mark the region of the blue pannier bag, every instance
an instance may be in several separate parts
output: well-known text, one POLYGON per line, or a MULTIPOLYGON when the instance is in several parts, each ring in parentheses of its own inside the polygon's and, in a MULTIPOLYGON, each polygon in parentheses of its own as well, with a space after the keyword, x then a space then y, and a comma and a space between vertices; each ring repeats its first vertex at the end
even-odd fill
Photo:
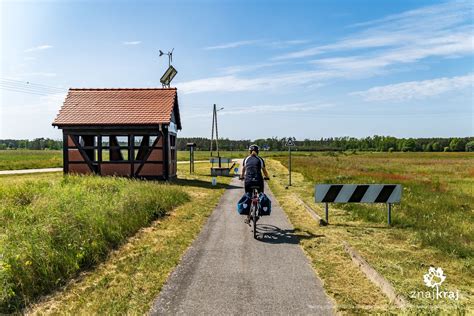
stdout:
POLYGON ((249 194, 247 193, 245 193, 238 202, 237 205, 237 212, 241 215, 248 215, 250 210, 251 202, 251 198, 249 194))
POLYGON ((271 214, 271 201, 264 193, 260 193, 259 196, 259 200, 260 208, 259 215, 262 216, 267 216, 271 214))

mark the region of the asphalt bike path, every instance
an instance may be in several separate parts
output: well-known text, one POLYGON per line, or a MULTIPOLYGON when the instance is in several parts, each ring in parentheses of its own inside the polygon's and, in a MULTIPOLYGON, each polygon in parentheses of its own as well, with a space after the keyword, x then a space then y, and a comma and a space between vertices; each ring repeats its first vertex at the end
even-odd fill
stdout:
POLYGON ((254 240, 251 226, 244 223, 245 215, 239 215, 236 210, 236 203, 243 194, 243 182, 234 178, 196 240, 184 255, 181 262, 171 275, 153 304, 150 315, 253 315, 257 314, 274 315, 330 315, 334 314, 334 306, 325 293, 319 280, 298 243, 298 239, 289 221, 266 184, 265 191, 272 201, 272 216, 262 217, 257 223, 258 240, 254 240))

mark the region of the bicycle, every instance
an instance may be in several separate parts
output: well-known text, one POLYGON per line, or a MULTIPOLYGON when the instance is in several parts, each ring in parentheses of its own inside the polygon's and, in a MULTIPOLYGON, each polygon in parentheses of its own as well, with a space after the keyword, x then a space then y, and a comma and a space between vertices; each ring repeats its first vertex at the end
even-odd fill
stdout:
POLYGON ((253 233, 254 239, 257 239, 257 235, 256 222, 257 222, 260 208, 260 205, 258 193, 259 186, 255 187, 251 187, 253 194, 252 194, 250 211, 249 212, 248 219, 251 219, 253 224, 253 233))
MULTIPOLYGON (((251 186, 250 189, 252 190, 251 205, 249 213, 247 217, 246 223, 250 225, 250 221, 252 221, 254 239, 258 239, 257 236, 257 224, 256 224, 259 218, 260 204, 259 196, 259 192, 260 186, 251 186)), ((265 177, 264 180, 268 180, 270 179, 265 177)))

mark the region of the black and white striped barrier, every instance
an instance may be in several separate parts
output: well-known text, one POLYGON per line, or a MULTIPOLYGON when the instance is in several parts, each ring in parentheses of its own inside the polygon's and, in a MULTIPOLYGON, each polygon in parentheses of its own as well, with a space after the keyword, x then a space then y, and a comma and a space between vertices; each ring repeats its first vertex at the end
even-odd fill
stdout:
POLYGON ((326 223, 328 223, 328 203, 386 203, 388 208, 388 224, 391 225, 391 209, 393 203, 400 203, 402 191, 402 185, 382 184, 317 184, 315 188, 315 201, 321 203, 325 203, 325 207, 326 223))

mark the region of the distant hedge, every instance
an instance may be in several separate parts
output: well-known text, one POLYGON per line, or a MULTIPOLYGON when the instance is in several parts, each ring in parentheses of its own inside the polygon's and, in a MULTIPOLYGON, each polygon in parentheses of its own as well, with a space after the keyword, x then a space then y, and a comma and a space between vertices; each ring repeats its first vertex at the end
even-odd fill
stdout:
MULTIPOLYGON (((296 148, 301 151, 344 151, 348 150, 369 151, 379 151, 386 152, 390 151, 435 152, 443 152, 447 146, 449 151, 468 151, 467 143, 468 144, 474 141, 474 137, 432 138, 399 138, 388 136, 379 136, 377 135, 365 138, 343 137, 296 140, 296 148)), ((257 139, 253 140, 247 139, 241 140, 219 139, 219 149, 223 151, 240 151, 247 150, 250 144, 256 143, 263 148, 273 151, 287 150, 286 143, 288 138, 284 138, 271 137, 273 138, 257 139)), ((42 150, 46 149, 57 150, 62 148, 62 141, 45 138, 37 138, 32 140, 16 140, 10 139, 0 140, 0 150, 5 149, 25 149, 42 150)), ((196 149, 201 151, 210 149, 211 139, 202 137, 178 137, 177 146, 179 150, 188 150, 186 143, 196 143, 196 149)))
MULTIPOLYGON (((396 151, 419 152, 440 152, 445 151, 445 146, 450 151, 467 151, 467 144, 474 141, 474 137, 454 138, 397 138, 389 136, 376 136, 363 138, 345 137, 296 140, 295 142, 297 151, 345 151, 349 150, 366 151, 378 151, 383 152, 396 151)), ((280 138, 275 137, 271 138, 250 140, 239 140, 219 139, 219 149, 223 151, 240 151, 247 150, 250 144, 255 143, 262 147, 272 151, 280 151, 289 149, 286 146, 287 138, 280 138)), ((211 140, 207 138, 186 137, 182 138, 178 137, 177 145, 179 150, 187 150, 186 143, 196 143, 197 150, 209 150, 210 146, 211 140)))

